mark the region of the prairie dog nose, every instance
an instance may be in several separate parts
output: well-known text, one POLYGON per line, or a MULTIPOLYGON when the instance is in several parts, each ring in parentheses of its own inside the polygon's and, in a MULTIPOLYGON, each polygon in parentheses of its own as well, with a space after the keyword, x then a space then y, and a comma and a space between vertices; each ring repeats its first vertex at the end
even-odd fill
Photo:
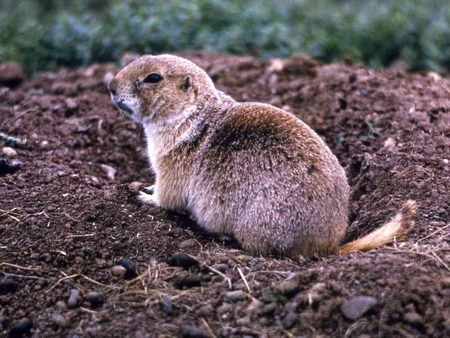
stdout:
POLYGON ((116 79, 114 79, 110 81, 108 85, 108 88, 111 93, 111 94, 115 95, 118 87, 118 83, 117 83, 116 79))

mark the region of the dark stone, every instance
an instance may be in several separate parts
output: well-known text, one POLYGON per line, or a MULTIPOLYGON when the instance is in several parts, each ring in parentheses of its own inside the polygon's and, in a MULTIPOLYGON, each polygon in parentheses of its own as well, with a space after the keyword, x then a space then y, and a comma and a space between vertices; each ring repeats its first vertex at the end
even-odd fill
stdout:
POLYGON ((30 333, 31 328, 32 330, 33 325, 32 321, 29 319, 24 319, 13 326, 9 332, 9 337, 12 338, 18 338, 30 333))
POLYGON ((76 289, 72 289, 70 293, 69 299, 68 302, 68 307, 72 309, 77 307, 79 305, 81 296, 80 291, 76 289))
POLYGON ((164 298, 161 303, 161 307, 162 311, 168 314, 171 314, 173 311, 173 306, 171 300, 168 298, 164 298))
POLYGON ((176 282, 176 286, 180 288, 180 289, 185 288, 200 287, 201 285, 201 278, 196 275, 190 275, 176 282))
POLYGON ((0 281, 0 294, 4 294, 11 293, 17 291, 18 287, 19 286, 17 282, 9 278, 5 278, 0 281))
POLYGON ((172 255, 168 262, 170 266, 176 266, 181 267, 185 269, 188 269, 199 266, 199 262, 194 258, 186 254, 179 253, 175 253, 177 254, 172 255))
POLYGON ((375 298, 366 296, 358 296, 352 298, 344 303, 341 307, 341 311, 346 318, 353 320, 357 320, 370 310, 375 306, 377 302, 375 298))
POLYGON ((131 279, 137 277, 136 266, 134 262, 133 262, 129 259, 125 258, 120 261, 120 265, 124 267, 126 270, 125 278, 127 279, 131 279))
POLYGON ((298 321, 298 314, 293 312, 289 312, 282 320, 281 323, 286 330, 288 330, 292 328, 298 321))
POLYGON ((202 330, 196 327, 188 325, 181 325, 180 328, 181 337, 186 338, 207 338, 209 337, 207 333, 206 333, 202 330))

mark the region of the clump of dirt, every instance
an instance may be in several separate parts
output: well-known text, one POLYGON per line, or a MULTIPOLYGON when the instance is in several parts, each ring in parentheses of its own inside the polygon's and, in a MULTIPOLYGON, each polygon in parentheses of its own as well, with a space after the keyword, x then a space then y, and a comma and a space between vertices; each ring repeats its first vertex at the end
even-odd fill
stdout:
POLYGON ((352 189, 349 239, 355 238, 379 226, 395 213, 407 198, 416 199, 420 205, 416 228, 405 241, 365 253, 329 257, 322 260, 295 262, 283 259, 253 257, 242 251, 234 240, 202 232, 189 217, 141 204, 136 197, 139 190, 152 183, 153 177, 146 159, 142 130, 112 106, 105 84, 119 69, 112 65, 95 65, 81 69, 38 74, 34 79, 14 82, 14 88, 0 87, 0 132, 24 142, 7 144, 6 138, 1 138, 0 147, 5 163, 16 163, 18 170, 0 176, 0 330, 1 335, 45 337, 259 337, 325 336, 368 337, 444 337, 450 335, 450 81, 435 74, 410 74, 394 70, 373 71, 350 63, 322 65, 301 55, 295 55, 290 59, 261 62, 251 57, 240 57, 190 51, 182 55, 196 62, 210 74, 219 89, 239 100, 267 102, 291 112, 303 120, 321 135, 346 168, 352 189))

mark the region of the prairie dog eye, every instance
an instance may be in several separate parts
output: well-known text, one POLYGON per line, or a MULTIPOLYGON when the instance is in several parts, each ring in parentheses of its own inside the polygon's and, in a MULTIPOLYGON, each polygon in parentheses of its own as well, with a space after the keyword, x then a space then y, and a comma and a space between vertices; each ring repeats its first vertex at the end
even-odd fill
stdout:
POLYGON ((163 80, 163 77, 160 75, 156 73, 151 73, 143 79, 143 82, 146 83, 157 83, 163 80))

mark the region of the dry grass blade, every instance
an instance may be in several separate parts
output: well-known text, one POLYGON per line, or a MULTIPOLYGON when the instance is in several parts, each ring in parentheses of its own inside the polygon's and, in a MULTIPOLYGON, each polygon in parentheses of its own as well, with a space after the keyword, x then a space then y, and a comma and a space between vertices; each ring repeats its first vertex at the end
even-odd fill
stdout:
POLYGON ((0 266, 6 266, 13 267, 19 269, 33 271, 39 271, 43 269, 39 267, 39 268, 28 267, 20 266, 18 265, 5 262, 1 262, 3 263, 0 263, 0 266))
POLYGON ((243 273, 240 268, 237 268, 239 274, 245 285, 247 289, 249 294, 251 294, 251 290, 246 278, 245 277, 243 273))

